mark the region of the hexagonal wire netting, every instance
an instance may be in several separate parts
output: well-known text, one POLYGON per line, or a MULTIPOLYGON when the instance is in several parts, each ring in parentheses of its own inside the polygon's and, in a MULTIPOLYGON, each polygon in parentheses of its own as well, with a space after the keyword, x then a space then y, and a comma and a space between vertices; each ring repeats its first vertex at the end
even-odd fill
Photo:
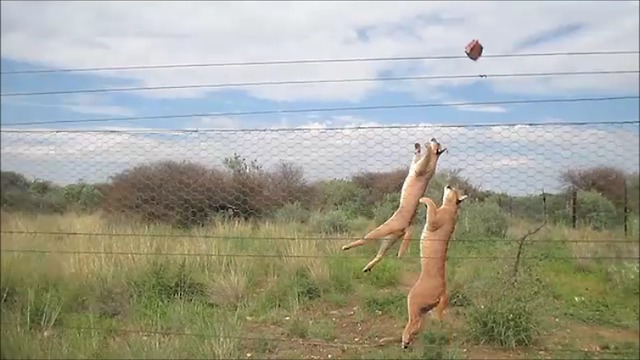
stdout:
MULTIPOLYGON (((246 219, 269 217, 299 203, 303 208, 321 211, 347 209, 357 216, 372 217, 374 208, 387 197, 398 193, 413 157, 413 143, 425 144, 434 136, 448 150, 439 160, 436 178, 449 179, 478 200, 492 195, 507 212, 525 212, 534 217, 543 216, 542 202, 527 202, 522 199, 543 193, 571 196, 567 189, 596 190, 615 206, 625 206, 626 174, 638 172, 638 123, 610 123, 606 124, 570 124, 483 126, 421 126, 308 129, 165 131, 2 131, 3 210, 7 211, 22 206, 31 206, 43 211, 62 212, 72 209, 124 215, 149 221, 188 226, 205 223, 216 216, 228 216, 246 219), (21 202, 20 179, 8 179, 10 171, 37 182, 29 203, 21 202), (358 204, 346 193, 341 195, 336 191, 357 191, 350 195, 363 197, 358 204), (332 186, 336 193, 327 195, 327 185, 332 186), (344 189, 337 188, 337 178, 344 189), (346 187, 351 184, 361 192, 346 187)), ((568 201, 550 200, 551 212, 568 212, 568 201)), ((431 181, 427 194, 439 200, 442 182, 431 181)))

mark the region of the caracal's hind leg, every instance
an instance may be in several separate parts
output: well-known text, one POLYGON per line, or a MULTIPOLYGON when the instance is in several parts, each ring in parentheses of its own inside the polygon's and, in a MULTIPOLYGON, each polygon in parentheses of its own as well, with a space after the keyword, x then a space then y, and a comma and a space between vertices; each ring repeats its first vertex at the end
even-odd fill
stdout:
POLYGON ((383 239, 377 255, 363 268, 363 272, 370 272, 373 267, 380 261, 381 261, 384 256, 387 252, 400 238, 404 232, 400 231, 401 232, 394 233, 388 237, 383 239))
POLYGON ((401 257, 404 256, 407 251, 409 247, 412 235, 412 231, 411 226, 410 224, 404 231, 403 238, 403 240, 400 246, 397 257, 401 257))
POLYGON ((435 309, 436 316, 439 321, 442 321, 445 309, 448 307, 448 296, 446 290, 445 290, 442 295, 438 304, 435 309))
POLYGON ((357 240, 346 245, 342 246, 342 250, 348 250, 355 247, 361 246, 368 242, 372 240, 386 237, 400 230, 391 225, 387 223, 384 223, 378 227, 370 232, 361 239, 357 240))
MULTIPOLYGON (((445 309, 448 307, 448 297, 446 289, 445 290, 438 304, 435 309, 435 314, 439 322, 442 323, 445 309)), ((446 332, 449 334, 448 339, 448 344, 451 345, 452 338, 450 330, 446 332)))

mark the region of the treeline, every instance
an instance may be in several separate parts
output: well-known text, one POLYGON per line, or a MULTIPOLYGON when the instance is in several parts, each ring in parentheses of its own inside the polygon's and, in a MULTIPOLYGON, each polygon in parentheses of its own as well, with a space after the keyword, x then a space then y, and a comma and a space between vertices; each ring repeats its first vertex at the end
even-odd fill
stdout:
MULTIPOLYGON (((165 223, 181 227, 187 227, 205 224, 215 217, 235 217, 249 219, 276 217, 305 222, 311 212, 342 218, 367 217, 382 221, 394 211, 398 203, 400 190, 408 168, 403 168, 381 173, 358 173, 348 179, 325 180, 311 183, 306 181, 302 169, 284 162, 269 170, 238 155, 224 160, 222 167, 206 167, 197 163, 166 161, 136 166, 114 175, 108 183, 98 184, 79 183, 63 186, 40 180, 29 181, 23 175, 13 172, 2 172, 1 203, 3 210, 36 213, 90 212, 100 211, 106 214, 119 214, 138 218, 143 221, 165 223)), ((572 193, 574 188, 578 193, 577 211, 580 222, 599 228, 607 228, 621 225, 624 206, 632 213, 638 214, 638 174, 628 175, 614 168, 598 167, 578 171, 570 170, 560 175, 567 191, 555 194, 544 194, 517 197, 504 194, 481 190, 457 171, 439 171, 433 179, 426 194, 438 200, 446 183, 465 189, 475 202, 492 203, 503 214, 540 221, 546 215, 551 222, 570 224, 572 212, 572 193)))

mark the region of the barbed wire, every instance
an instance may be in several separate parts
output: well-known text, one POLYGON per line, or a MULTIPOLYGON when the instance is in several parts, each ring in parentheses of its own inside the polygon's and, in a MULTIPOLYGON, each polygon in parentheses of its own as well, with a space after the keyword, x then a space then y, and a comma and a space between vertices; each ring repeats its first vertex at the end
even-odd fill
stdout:
POLYGON ((155 86, 125 87, 115 88, 75 89, 70 90, 0 93, 0 97, 36 96, 92 93, 125 92, 169 90, 226 88, 231 87, 236 88, 245 87, 314 84, 345 83, 370 82, 404 81, 431 80, 447 80, 481 78, 505 78, 563 76, 604 75, 625 74, 640 73, 640 70, 602 70, 600 71, 549 72, 527 73, 512 73, 478 74, 438 75, 405 76, 399 77, 379 77, 357 78, 302 80, 270 81, 205 84, 198 84, 155 86))
MULTIPOLYGON (((1 71, 0 75, 38 74, 51 73, 86 72, 111 71, 138 70, 181 68, 212 67, 279 65, 322 63, 370 62, 387 61, 437 60, 469 59, 466 55, 427 55, 425 56, 367 57, 320 59, 269 60, 261 61, 227 62, 215 62, 183 64, 143 65, 113 66, 97 67, 75 68, 51 69, 27 70, 1 71)), ((583 56, 606 55, 628 55, 640 53, 638 50, 622 50, 618 51, 552 52, 543 53, 495 54, 483 54, 483 59, 494 58, 542 57, 559 56, 583 56)))
MULTIPOLYGON (((312 346, 339 347, 366 348, 390 346, 387 344, 378 343, 372 344, 364 344, 343 343, 334 341, 330 342, 310 339, 294 338, 260 337, 226 335, 210 333, 160 330, 138 329, 129 329, 110 327, 105 328, 100 327, 69 326, 56 324, 51 328, 80 331, 111 332, 129 334, 139 334, 169 336, 188 336, 232 340, 272 342, 294 342, 312 346)), ((547 352, 568 353, 593 353, 616 354, 635 354, 636 352, 632 350, 614 349, 572 349, 560 348, 538 347, 521 347, 516 349, 512 349, 520 352, 525 351, 547 352)), ((420 345, 424 348, 441 348, 446 346, 435 344, 425 344, 420 345)), ((470 345, 472 344, 460 344, 460 346, 470 345)), ((380 340, 381 339, 375 339, 371 341, 380 340)))
POLYGON ((396 109, 422 108, 441 107, 457 107, 487 105, 504 105, 552 103, 566 103, 606 101, 640 99, 640 96, 613 96, 609 97, 571 98, 533 99, 488 101, 466 102, 430 103, 416 104, 382 105, 366 106, 343 107, 321 108, 291 109, 260 110, 256 111, 234 112, 200 113, 165 115, 121 117, 105 118, 95 118, 70 120, 36 121, 5 123, 1 126, 17 126, 34 125, 57 124, 101 122, 152 120, 185 118, 204 117, 228 117, 254 115, 292 114, 297 113, 349 111, 387 110, 396 109))
MULTIPOLYGON (((243 254, 197 253, 181 252, 183 253, 167 252, 140 252, 118 251, 93 251, 71 250, 19 249, 1 249, 0 252, 13 253, 36 254, 54 254, 77 255, 103 255, 126 256, 173 256, 200 257, 259 258, 320 258, 343 259, 370 258, 370 256, 358 255, 347 255, 341 256, 324 254, 318 255, 286 254, 243 254)), ((599 260, 640 260, 639 256, 542 256, 530 257, 521 257, 521 259, 544 260, 569 259, 575 259, 586 260, 590 259, 599 260)), ((516 257, 506 256, 453 256, 447 255, 448 259, 482 260, 503 259, 516 259, 516 257)), ((405 255, 404 257, 412 259, 441 259, 437 256, 419 256, 405 255)))
MULTIPOLYGON (((159 234, 137 233, 112 233, 90 232, 81 232, 33 231, 3 230, 0 234, 4 234, 32 236, 65 236, 108 237, 131 237, 154 238, 178 238, 201 239, 236 240, 256 240, 260 241, 265 240, 288 241, 344 241, 360 239, 362 237, 353 237, 297 236, 286 237, 278 236, 225 236, 189 234, 159 234)), ((621 243, 635 243, 640 244, 640 239, 635 240, 623 239, 594 239, 580 240, 558 239, 539 239, 533 241, 543 243, 547 242, 558 243, 606 243, 610 244, 621 243)), ((452 239, 451 242, 517 242, 517 239, 509 239, 476 238, 472 239, 452 239)), ((449 241, 438 239, 429 239, 430 242, 449 241)))

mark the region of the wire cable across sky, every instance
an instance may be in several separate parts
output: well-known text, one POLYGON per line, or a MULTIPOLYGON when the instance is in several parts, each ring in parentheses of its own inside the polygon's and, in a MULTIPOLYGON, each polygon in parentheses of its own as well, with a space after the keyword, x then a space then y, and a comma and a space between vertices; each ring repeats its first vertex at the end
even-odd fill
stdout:
POLYGON ((409 104, 365 106, 322 108, 286 109, 262 110, 255 111, 237 112, 199 113, 167 115, 140 116, 67 120, 15 122, 1 124, 4 126, 16 126, 77 123, 86 123, 126 121, 154 120, 205 117, 219 117, 223 116, 228 117, 237 116, 282 114, 303 113, 349 111, 385 110, 394 109, 425 108, 438 107, 457 107, 487 105, 503 105, 553 103, 564 103, 608 101, 639 99, 640 96, 634 96, 599 97, 587 98, 575 98, 533 99, 466 102, 429 103, 417 104, 409 104))
POLYGON ((273 81, 246 82, 207 84, 198 84, 154 86, 108 88, 78 89, 51 91, 29 92, 0 93, 0 97, 36 96, 51 95, 61 95, 91 93, 126 92, 172 90, 197 89, 230 88, 285 85, 318 84, 371 82, 434 80, 444 80, 486 78, 508 78, 566 76, 603 75, 628 74, 639 74, 640 70, 636 69, 634 70, 613 70, 591 71, 559 72, 517 73, 475 74, 441 75, 432 75, 388 77, 347 78, 335 79, 295 80, 273 81))
MULTIPOLYGON (((179 68, 214 67, 245 66, 279 65, 298 64, 327 63, 364 62, 393 61, 430 60, 441 60, 468 59, 467 55, 426 55, 424 56, 386 57, 366 57, 322 59, 267 60, 263 61, 227 62, 212 62, 202 63, 180 64, 142 65, 114 66, 75 68, 27 70, 2 71, 0 75, 39 74, 54 73, 89 72, 110 71, 141 70, 179 68)), ((607 55, 621 55, 638 54, 640 51, 636 50, 622 50, 618 51, 601 51, 567 52, 529 53, 507 54, 483 54, 482 59, 491 58, 545 57, 556 56, 584 56, 607 55)))

